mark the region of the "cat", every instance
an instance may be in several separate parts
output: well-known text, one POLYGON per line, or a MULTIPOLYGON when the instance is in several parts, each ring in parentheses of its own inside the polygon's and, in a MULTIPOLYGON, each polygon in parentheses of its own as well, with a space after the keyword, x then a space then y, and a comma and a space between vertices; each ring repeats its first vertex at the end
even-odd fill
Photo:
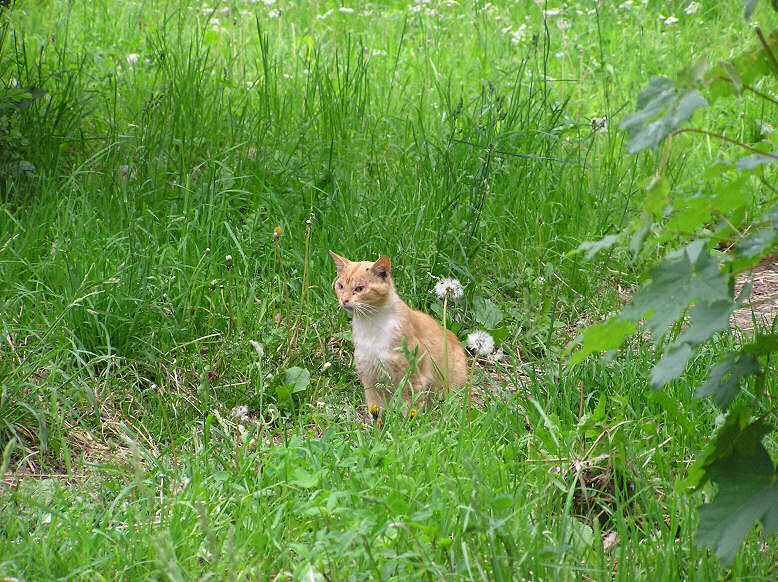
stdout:
POLYGON ((352 315, 352 335, 357 373, 364 388, 368 409, 375 415, 382 414, 396 389, 402 385, 403 415, 411 410, 428 408, 433 398, 443 396, 448 387, 466 385, 468 373, 465 353, 454 333, 445 329, 427 314, 410 308, 397 294, 391 275, 391 265, 388 256, 382 256, 376 261, 350 261, 330 251, 338 273, 333 285, 341 307, 352 315), (408 380, 402 383, 410 368, 409 358, 402 352, 403 342, 412 353, 417 348, 415 369, 408 380))

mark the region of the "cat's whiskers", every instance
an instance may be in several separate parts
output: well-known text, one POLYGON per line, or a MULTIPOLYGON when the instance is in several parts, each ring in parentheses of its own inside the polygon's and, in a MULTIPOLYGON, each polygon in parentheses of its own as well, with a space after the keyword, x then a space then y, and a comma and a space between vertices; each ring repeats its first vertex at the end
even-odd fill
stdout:
POLYGON ((369 304, 363 303, 355 303, 353 306, 354 314, 363 317, 371 316, 375 314, 378 310, 375 306, 369 304))

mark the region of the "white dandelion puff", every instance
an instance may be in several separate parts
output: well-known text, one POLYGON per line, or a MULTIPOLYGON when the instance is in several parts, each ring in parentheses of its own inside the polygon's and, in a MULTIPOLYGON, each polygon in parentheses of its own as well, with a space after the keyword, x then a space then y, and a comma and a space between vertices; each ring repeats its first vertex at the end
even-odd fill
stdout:
POLYGON ((478 330, 467 335, 467 343, 468 347, 479 355, 486 356, 490 355, 494 351, 495 345, 493 337, 488 333, 482 330, 478 330))
POLYGON ((463 295, 464 292, 463 287, 457 278, 442 278, 435 284, 434 291, 438 298, 443 299, 448 296, 455 300, 460 299, 463 295))
POLYGON ((240 405, 232 408, 231 413, 231 417, 239 421, 247 419, 249 410, 247 405, 240 405))

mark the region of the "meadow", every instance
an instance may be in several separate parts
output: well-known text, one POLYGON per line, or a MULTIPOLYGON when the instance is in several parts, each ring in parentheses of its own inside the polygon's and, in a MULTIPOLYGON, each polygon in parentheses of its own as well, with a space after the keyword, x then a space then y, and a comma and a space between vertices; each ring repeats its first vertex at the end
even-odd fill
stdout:
MULTIPOLYGON (((726 579, 775 580, 778 551, 755 527, 729 567, 695 541, 696 509, 712 490, 688 494, 678 486, 721 415, 711 401, 692 397, 714 355, 741 340, 727 333, 694 361, 688 374, 656 393, 647 385, 655 350, 639 335, 616 354, 565 367, 565 349, 579 332, 622 305, 663 245, 648 248, 638 257, 617 246, 588 262, 575 248, 624 228, 639 210, 640 183, 659 162, 652 152, 629 156, 617 121, 633 109, 637 94, 653 75, 671 75, 697 58, 724 59, 753 36, 739 4, 677 1, 571 2, 433 0, 340 3, 269 0, 213 2, 18 1, 0 13, 0 449, 0 576, 5 580, 705 580, 726 579), (457 277, 465 287, 463 301, 447 304, 447 324, 462 340, 475 329, 489 330, 499 346, 496 353, 471 360, 477 400, 469 419, 459 392, 425 415, 388 414, 382 427, 370 420, 353 366, 349 318, 337 307, 329 249, 356 260, 390 256, 399 293, 413 307, 443 317, 443 304, 432 291, 439 277, 457 277), (18 88, 35 89, 23 100, 8 97, 18 88)), ((669 165, 674 184, 700 174, 728 145, 690 138, 676 143, 669 165)), ((700 119, 735 138, 753 132, 740 115, 764 106, 746 98, 702 113, 700 119)), ((766 30, 778 21, 765 1, 753 14, 766 30)), ((771 188, 756 186, 754 212, 772 198, 771 188)))

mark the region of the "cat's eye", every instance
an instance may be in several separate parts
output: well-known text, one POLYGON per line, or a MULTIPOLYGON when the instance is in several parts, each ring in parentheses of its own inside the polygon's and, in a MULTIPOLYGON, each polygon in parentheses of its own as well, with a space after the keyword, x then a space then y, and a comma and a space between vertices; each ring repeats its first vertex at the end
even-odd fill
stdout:
POLYGON ((343 284, 339 282, 337 284, 337 288, 338 290, 342 290, 343 288, 343 284))
POLYGON ((363 291, 364 287, 362 286, 358 286, 354 288, 354 292, 357 293, 363 291))

